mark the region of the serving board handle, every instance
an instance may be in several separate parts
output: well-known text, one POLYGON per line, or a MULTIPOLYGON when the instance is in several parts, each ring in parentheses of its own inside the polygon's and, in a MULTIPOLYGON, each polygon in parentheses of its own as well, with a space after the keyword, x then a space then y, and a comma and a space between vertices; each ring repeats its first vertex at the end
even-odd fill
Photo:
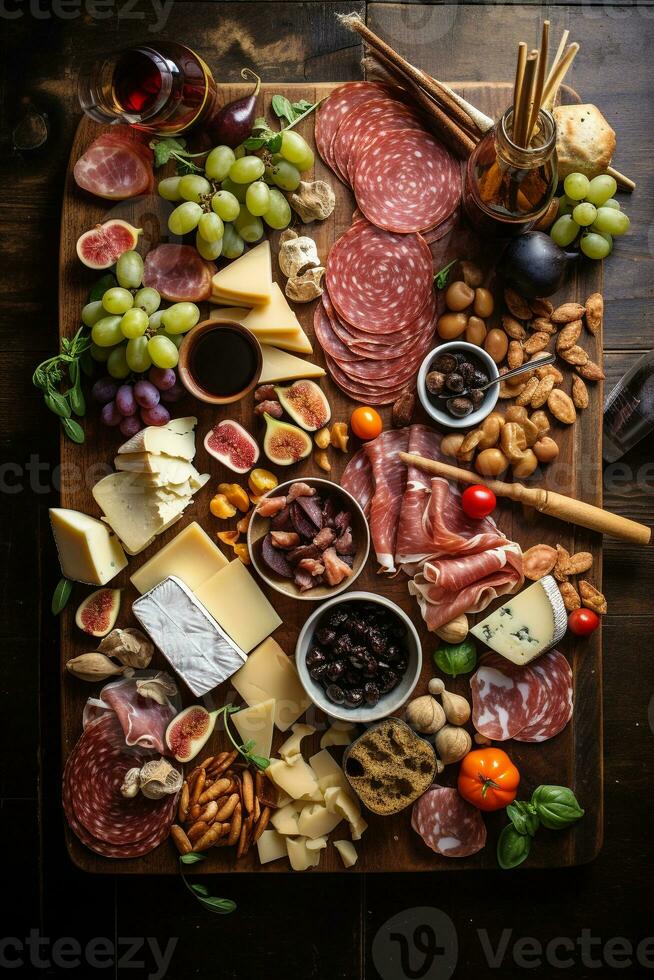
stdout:
POLYGON ((497 496, 512 499, 558 519, 602 533, 611 535, 636 544, 645 545, 650 543, 651 529, 644 525, 574 498, 540 488, 531 488, 518 483, 509 483, 485 478, 476 473, 449 464, 412 454, 401 452, 400 457, 403 461, 431 474, 470 484, 481 484, 492 490, 497 496))

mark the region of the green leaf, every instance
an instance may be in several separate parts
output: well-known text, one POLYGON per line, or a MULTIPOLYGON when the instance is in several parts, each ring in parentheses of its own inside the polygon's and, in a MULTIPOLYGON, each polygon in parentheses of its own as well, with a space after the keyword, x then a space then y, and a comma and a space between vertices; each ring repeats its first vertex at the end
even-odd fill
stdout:
POLYGON ((313 108, 313 104, 307 100, 299 100, 299 101, 292 103, 292 108, 296 114, 303 114, 309 109, 313 108))
POLYGON ((174 153, 185 154, 186 141, 182 139, 177 139, 173 137, 165 137, 160 139, 151 141, 149 145, 153 151, 155 169, 166 164, 174 153))
POLYGON ((497 844, 497 858, 500 868, 507 870, 518 866, 525 861, 531 851, 532 837, 528 835, 520 834, 513 825, 509 824, 501 831, 497 844))
POLYGON ((286 119, 288 123, 292 123, 296 117, 296 114, 291 103, 285 96, 279 95, 274 95, 271 100, 271 107, 276 116, 281 119, 286 119))
POLYGON ((580 806, 572 790, 564 786, 548 785, 540 785, 532 795, 531 802, 543 826, 553 830, 563 829, 573 824, 583 817, 585 812, 580 806))
POLYGON ((210 896, 206 898, 199 898, 199 900, 204 907, 208 910, 220 914, 229 914, 236 910, 237 906, 235 902, 232 900, 210 896))
POLYGON ((191 889, 198 895, 202 897, 209 897, 210 895, 209 889, 205 885, 199 884, 192 884, 191 889))
POLYGON ((323 99, 322 99, 311 105, 306 110, 299 115, 296 115, 293 121, 283 128, 286 129, 292 129, 298 123, 311 113, 322 103, 323 99))
POLYGON ((533 837, 536 833, 540 824, 539 818, 532 804, 517 800, 506 807, 506 813, 517 832, 523 835, 527 834, 533 837))
POLYGON ((59 615, 67 605, 71 595, 73 587, 73 583, 65 577, 62 577, 55 588, 51 602, 51 611, 54 616, 59 615))
POLYGON ((182 864, 192 865, 204 861, 206 856, 204 854, 197 852, 190 852, 184 855, 180 855, 179 859, 182 864))
POLYGON ((78 383, 73 389, 72 387, 68 393, 69 400, 72 410, 77 417, 83 417, 86 410, 86 405, 84 395, 78 383))
POLYGON ((204 173, 203 169, 195 165, 191 161, 173 154, 176 161, 176 171, 177 175, 182 176, 189 174, 202 174, 204 173))
POLYGON ((95 364, 89 350, 85 350, 81 355, 79 361, 82 373, 87 377, 92 377, 95 373, 95 364))
POLYGON ((68 419, 71 414, 71 410, 67 398, 55 390, 47 390, 44 396, 45 403, 49 410, 62 419, 68 419))
POLYGON ((281 133, 277 133, 269 139, 266 144, 266 148, 269 152, 273 153, 277 153, 281 149, 282 143, 282 137, 281 133))
POLYGON ((436 666, 443 672, 453 677, 462 674, 471 672, 475 667, 477 659, 475 644, 468 639, 459 644, 445 644, 433 653, 433 658, 436 666))
POLYGON ((77 385, 79 379, 80 369, 79 360, 75 358, 70 361, 68 367, 68 371, 71 382, 73 386, 77 385))
POLYGON ((265 136, 255 137, 250 136, 246 139, 243 144, 244 147, 249 150, 256 150, 260 149, 265 146, 266 146, 267 140, 265 136))
POLYGON ((442 289, 446 286, 451 268, 455 265, 458 259, 454 259, 434 276, 434 280, 437 288, 442 289))
POLYGON ((88 302, 94 302, 102 299, 103 294, 110 288, 117 285, 117 281, 115 277, 112 273, 107 273, 95 282, 90 291, 88 297, 88 302))
POLYGON ((74 442, 81 445, 85 440, 85 436, 84 431, 76 421, 70 418, 63 418, 61 421, 62 426, 66 435, 74 442))
POLYGON ((266 131, 270 132, 268 124, 264 117, 256 117, 253 124, 252 129, 252 134, 257 133, 260 131, 266 131))

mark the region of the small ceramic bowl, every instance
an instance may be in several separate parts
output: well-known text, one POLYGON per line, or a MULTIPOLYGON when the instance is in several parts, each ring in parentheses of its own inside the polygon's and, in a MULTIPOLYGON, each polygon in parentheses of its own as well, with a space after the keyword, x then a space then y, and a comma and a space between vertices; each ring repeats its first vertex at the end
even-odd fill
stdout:
POLYGON ((444 427, 452 429, 464 429, 479 425, 495 408, 499 393, 499 384, 494 385, 485 394, 484 400, 478 409, 463 418, 456 418, 447 411, 443 400, 431 395, 427 390, 425 380, 427 375, 436 356, 446 353, 462 353, 479 362, 489 375, 489 379, 499 378, 498 366, 484 349, 463 341, 456 340, 441 345, 430 351, 423 361, 419 371, 417 383, 418 396, 423 407, 430 418, 444 427), (442 408, 438 407, 440 403, 444 404, 442 408))
POLYGON ((262 579, 276 591, 297 600, 318 601, 338 595, 353 584, 365 565, 369 553, 370 543, 370 534, 367 520, 359 504, 351 494, 331 481, 319 478, 301 477, 282 483, 264 495, 272 497, 285 495, 293 484, 299 482, 305 483, 316 489, 316 493, 323 497, 331 496, 335 498, 340 509, 349 511, 351 515, 352 536, 357 550, 353 558, 353 574, 336 586, 320 585, 302 593, 293 581, 275 574, 263 563, 261 555, 264 536, 270 531, 270 518, 261 516, 255 511, 248 527, 247 542, 252 564, 262 579))
POLYGON ((179 359, 177 369, 180 381, 192 396, 203 402, 214 405, 226 405, 238 401, 254 389, 258 382, 261 374, 263 359, 261 347, 256 337, 238 322, 225 319, 214 318, 200 322, 186 334, 179 350, 179 359), (222 396, 206 390, 198 382, 192 371, 193 352, 195 347, 207 334, 227 330, 234 331, 242 336, 251 348, 254 360, 254 369, 250 378, 242 389, 229 395, 222 396))
POLYGON ((316 705, 332 718, 353 723, 370 723, 386 717, 396 711, 409 699, 419 679, 422 665, 422 654, 420 638, 408 615, 396 604, 381 595, 365 592, 353 592, 328 600, 311 614, 302 628, 296 645, 295 660, 301 682, 307 694, 316 705), (328 699, 322 686, 312 678, 306 665, 306 656, 313 642, 313 636, 319 621, 328 609, 347 603, 360 603, 364 602, 383 606, 392 611, 405 627, 405 643, 408 655, 407 668, 398 686, 387 694, 382 696, 376 705, 351 708, 335 704, 328 699))

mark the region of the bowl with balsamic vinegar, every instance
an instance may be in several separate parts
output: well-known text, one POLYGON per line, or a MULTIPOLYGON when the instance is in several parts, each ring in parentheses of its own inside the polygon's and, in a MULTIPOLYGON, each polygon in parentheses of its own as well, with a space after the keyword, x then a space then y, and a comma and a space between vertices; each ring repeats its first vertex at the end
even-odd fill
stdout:
POLYGON ((179 378, 191 395, 206 403, 218 405, 236 402, 253 390, 259 379, 262 368, 262 350, 256 337, 240 324, 232 320, 210 319, 200 323, 187 334, 180 348, 178 368, 179 378))

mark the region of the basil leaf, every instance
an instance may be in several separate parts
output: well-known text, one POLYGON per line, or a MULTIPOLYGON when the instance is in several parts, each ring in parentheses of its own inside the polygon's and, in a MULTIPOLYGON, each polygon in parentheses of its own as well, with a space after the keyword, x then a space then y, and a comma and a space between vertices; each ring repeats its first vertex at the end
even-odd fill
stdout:
POLYGON ((513 825, 509 824, 502 830, 497 843, 497 858, 500 868, 507 870, 518 866, 525 861, 529 854, 532 842, 532 836, 520 834, 513 825))
POLYGON ((62 419, 68 419, 72 413, 66 397, 53 390, 45 392, 44 399, 45 403, 49 410, 62 419))
POLYGON ((84 431, 76 421, 70 418, 62 418, 61 423, 65 433, 72 441, 78 444, 82 444, 85 440, 85 436, 84 431))
POLYGON ((71 388, 68 394, 69 399, 72 410, 78 417, 84 416, 86 408, 85 398, 79 385, 77 385, 73 388, 71 388))
POLYGON ((95 364, 89 350, 84 350, 80 357, 80 364, 81 370, 86 377, 92 377, 95 373, 95 364))
POLYGON ((291 102, 285 97, 281 95, 274 95, 271 100, 271 107, 273 111, 278 118, 285 119, 290 123, 294 122, 295 116, 291 102))
POLYGON ((63 611, 69 600, 72 592, 73 582, 62 576, 55 588, 51 602, 51 611, 53 615, 58 615, 63 611))
POLYGON ((305 112, 312 107, 312 103, 304 99, 296 102, 292 103, 292 108, 296 114, 301 114, 305 112))
POLYGON ((231 900, 210 896, 206 898, 199 898, 199 900, 203 906, 209 910, 218 914, 229 914, 237 909, 237 907, 235 902, 231 900))
POLYGON ((161 139, 151 141, 150 146, 154 154, 154 167, 159 167, 167 163, 170 159, 174 152, 184 154, 185 152, 186 141, 176 139, 172 137, 166 137, 161 139))
POLYGON ((564 786, 546 785, 540 785, 532 795, 531 802, 534 807, 543 826, 553 830, 563 829, 571 825, 583 817, 585 812, 580 806, 572 790, 564 786))
POLYGON ((117 283, 115 276, 111 273, 107 273, 98 280, 96 282, 92 287, 89 293, 88 302, 92 302, 100 300, 106 291, 116 285, 117 283))
POLYGON ((209 897, 210 895, 209 889, 205 885, 199 884, 192 884, 190 887, 194 893, 202 897, 209 897))
POLYGON ((73 386, 77 385, 79 378, 80 368, 78 359, 74 359, 69 362, 68 371, 71 382, 73 386))
POLYGON ((520 801, 515 801, 506 807, 506 812, 511 822, 519 834, 527 834, 533 837, 538 829, 540 822, 534 808, 531 804, 520 801))
POLYGON ((205 855, 198 852, 192 852, 192 851, 179 857, 180 863, 185 864, 192 865, 201 862, 205 860, 205 855))
POLYGON ((455 265, 458 260, 455 259, 437 273, 434 278, 437 288, 442 289, 446 286, 451 268, 455 265))
POLYGON ((475 646, 469 639, 457 645, 445 644, 436 651, 433 655, 434 662, 439 669, 450 676, 455 677, 460 674, 469 673, 475 668, 477 659, 475 646))

